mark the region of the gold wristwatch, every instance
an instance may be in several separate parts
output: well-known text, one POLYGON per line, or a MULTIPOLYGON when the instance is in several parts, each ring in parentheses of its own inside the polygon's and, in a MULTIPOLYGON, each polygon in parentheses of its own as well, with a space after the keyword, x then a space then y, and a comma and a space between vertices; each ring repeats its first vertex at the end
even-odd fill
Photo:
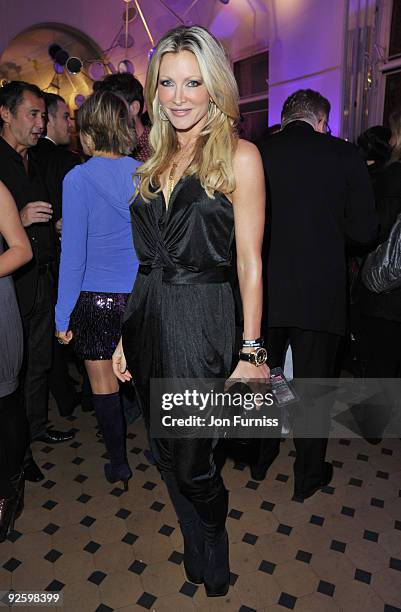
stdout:
POLYGON ((258 367, 266 363, 267 359, 267 352, 265 348, 261 347, 251 352, 247 352, 239 351, 239 359, 250 363, 258 367))

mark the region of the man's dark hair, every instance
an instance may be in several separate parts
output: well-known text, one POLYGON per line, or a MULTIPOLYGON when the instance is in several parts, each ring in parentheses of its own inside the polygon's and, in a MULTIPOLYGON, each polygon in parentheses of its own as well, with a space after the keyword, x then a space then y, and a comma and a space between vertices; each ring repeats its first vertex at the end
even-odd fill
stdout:
POLYGON ((372 126, 360 135, 357 141, 357 144, 361 151, 362 155, 365 160, 373 160, 377 162, 386 162, 390 156, 391 150, 389 143, 391 136, 391 131, 389 128, 379 125, 376 126, 372 126))
POLYGON ((287 98, 283 106, 281 117, 283 127, 289 123, 298 120, 303 120, 307 121, 315 126, 325 115, 328 119, 331 107, 329 101, 318 92, 310 89, 302 89, 295 92, 287 98))
POLYGON ((46 108, 47 115, 48 114, 55 115, 57 111, 57 107, 59 102, 61 102, 65 104, 65 100, 60 95, 46 92, 44 92, 44 97, 46 108))
POLYGON ((139 115, 143 112, 144 100, 143 87, 139 80, 129 73, 119 73, 115 74, 109 75, 100 82, 95 82, 94 91, 109 91, 121 95, 126 101, 129 106, 135 101, 138 101, 140 105, 139 115))
MULTIPOLYGON (((22 103, 24 94, 25 91, 29 91, 40 99, 44 99, 44 95, 40 88, 33 84, 22 81, 11 81, 0 88, 0 108, 4 107, 10 111, 15 116, 18 106, 22 103)), ((0 117, 0 127, 3 127, 3 121, 0 117)))
POLYGON ((92 86, 94 94, 95 93, 101 90, 102 86, 102 81, 100 80, 96 80, 98 81, 94 81, 92 86))

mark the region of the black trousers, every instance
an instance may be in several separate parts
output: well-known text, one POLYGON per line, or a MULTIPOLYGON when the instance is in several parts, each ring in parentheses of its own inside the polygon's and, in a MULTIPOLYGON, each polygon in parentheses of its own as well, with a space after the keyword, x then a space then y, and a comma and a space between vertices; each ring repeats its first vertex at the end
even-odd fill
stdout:
POLYGON ((50 391, 56 402, 59 411, 62 416, 64 412, 68 412, 72 407, 76 398, 77 393, 74 384, 74 382, 69 373, 68 364, 69 346, 61 346, 55 337, 53 339, 53 356, 52 365, 49 374, 49 383, 50 391))
POLYGON ((22 387, 26 413, 29 425, 29 437, 31 442, 46 432, 48 413, 48 374, 51 369, 54 328, 54 297, 55 293, 54 278, 50 269, 39 275, 36 296, 34 306, 29 315, 23 317, 24 339, 25 344, 24 361, 22 372, 22 387))
MULTIPOLYGON (((340 336, 328 333, 308 330, 292 327, 272 327, 267 329, 265 336, 266 345, 268 353, 268 363, 270 368, 279 367, 284 368, 286 351, 290 343, 292 352, 294 379, 321 378, 332 378, 335 374, 336 357, 340 336)), ((302 491, 313 487, 321 480, 327 445, 327 438, 302 438, 293 437, 297 455, 294 464, 295 489, 302 491)), ((254 465, 257 472, 262 472, 267 470, 279 453, 280 445, 280 439, 265 439, 260 441, 259 451, 254 465)))
POLYGON ((25 411, 20 393, 16 390, 14 393, 0 398, 0 498, 14 496, 14 490, 9 479, 16 477, 20 472, 22 466, 27 443, 28 428, 25 411))
POLYGON ((179 520, 184 523, 188 514, 188 504, 185 500, 189 501, 203 525, 206 534, 211 541, 215 540, 224 531, 227 512, 227 493, 220 474, 216 468, 214 461, 213 452, 217 440, 197 438, 179 439, 162 439, 150 438, 151 449, 157 465, 163 477, 170 492, 179 520), (171 495, 171 481, 176 483, 179 493, 184 499, 180 499, 180 495, 171 495))
POLYGON ((362 405, 354 406, 353 412, 362 433, 366 438, 381 438, 386 427, 392 416, 394 406, 398 411, 400 407, 400 384, 398 380, 401 375, 401 322, 389 320, 377 317, 362 317, 362 332, 364 343, 366 347, 366 378, 373 379, 379 379, 376 384, 372 385, 373 395, 362 405), (373 392, 377 387, 377 394, 373 392))
POLYGON ((363 317, 363 327, 367 342, 367 359, 366 374, 367 378, 398 378, 401 374, 401 322, 389 320, 377 317, 363 317))
MULTIPOLYGON (((52 364, 49 373, 49 385, 50 391, 57 405, 60 414, 63 416, 63 412, 68 412, 74 405, 76 398, 76 392, 74 382, 69 373, 68 364, 69 358, 72 359, 73 350, 70 345, 66 346, 61 346, 53 335, 53 347, 52 364)), ((58 252, 57 259, 52 268, 54 279, 54 305, 57 300, 57 288, 59 275, 60 255, 58 252)))

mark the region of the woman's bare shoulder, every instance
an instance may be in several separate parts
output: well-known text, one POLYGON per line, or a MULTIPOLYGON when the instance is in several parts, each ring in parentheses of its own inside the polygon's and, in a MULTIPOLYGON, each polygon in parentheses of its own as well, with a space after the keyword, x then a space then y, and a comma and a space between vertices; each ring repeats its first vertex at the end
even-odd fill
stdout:
POLYGON ((243 139, 239 139, 236 150, 234 156, 234 163, 245 163, 260 162, 260 154, 258 149, 256 145, 249 141, 243 139))

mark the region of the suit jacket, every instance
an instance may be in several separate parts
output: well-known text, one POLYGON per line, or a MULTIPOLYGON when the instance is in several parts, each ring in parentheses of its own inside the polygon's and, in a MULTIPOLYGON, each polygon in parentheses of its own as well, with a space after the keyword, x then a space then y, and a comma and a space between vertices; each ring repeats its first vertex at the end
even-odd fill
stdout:
MULTIPOLYGON (((0 137, 0 179, 6 186, 14 197, 18 210, 21 211, 27 203, 38 200, 49 201, 49 196, 31 148, 28 152, 28 173, 25 169, 21 157, 4 139, 0 137)), ((33 224, 25 229, 30 241, 33 252, 33 259, 13 273, 19 306, 22 316, 27 316, 31 311, 35 302, 40 264, 54 260, 56 252, 55 247, 55 234, 53 224, 50 222, 33 224)))
POLYGON ((302 329, 344 334, 346 321, 346 239, 359 244, 370 243, 376 239, 377 223, 373 193, 367 170, 356 147, 348 142, 317 132, 307 122, 297 121, 287 125, 281 132, 269 137, 259 145, 265 170, 267 187, 267 201, 265 255, 266 267, 264 321, 270 327, 298 327, 302 329))
POLYGON ((53 209, 53 223, 62 218, 62 183, 65 176, 74 166, 81 163, 80 157, 62 146, 58 146, 52 141, 46 138, 41 138, 32 151, 39 166, 40 172, 46 186, 53 209))

